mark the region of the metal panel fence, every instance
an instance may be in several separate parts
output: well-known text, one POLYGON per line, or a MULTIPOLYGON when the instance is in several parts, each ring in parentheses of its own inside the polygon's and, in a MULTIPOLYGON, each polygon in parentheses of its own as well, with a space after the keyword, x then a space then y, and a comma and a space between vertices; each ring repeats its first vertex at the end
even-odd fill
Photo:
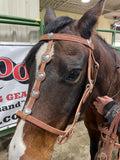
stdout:
POLYGON ((42 20, 38 19, 31 19, 19 17, 11 16, 4 15, 0 15, 0 23, 10 24, 19 25, 33 26, 40 27, 40 35, 42 35, 44 30, 44 25, 42 20))
POLYGON ((99 29, 95 29, 99 32, 105 32, 113 34, 112 35, 112 42, 111 43, 113 47, 115 47, 119 54, 120 52, 120 44, 118 44, 118 47, 115 42, 116 42, 116 34, 119 34, 120 37, 120 31, 114 30, 109 30, 99 29))

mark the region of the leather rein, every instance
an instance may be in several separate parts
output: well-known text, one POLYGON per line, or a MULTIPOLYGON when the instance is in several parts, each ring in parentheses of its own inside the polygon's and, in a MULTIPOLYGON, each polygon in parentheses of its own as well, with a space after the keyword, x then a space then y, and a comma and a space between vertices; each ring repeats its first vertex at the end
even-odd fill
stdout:
POLYGON ((81 108, 81 107, 85 102, 88 97, 92 92, 94 85, 96 81, 97 73, 98 73, 99 65, 96 61, 93 54, 94 47, 91 41, 91 40, 84 39, 84 38, 72 35, 66 34, 58 34, 51 33, 41 36, 40 41, 48 40, 48 45, 46 51, 42 56, 41 61, 41 66, 39 70, 36 75, 36 78, 34 87, 32 90, 31 95, 29 101, 25 107, 23 111, 18 111, 16 115, 23 119, 45 130, 58 136, 57 140, 58 144, 62 144, 66 142, 73 134, 75 129, 75 125, 79 118, 81 114, 80 112, 81 108), (79 43, 89 48, 88 68, 88 82, 86 85, 86 87, 75 114, 73 122, 69 130, 66 131, 60 130, 49 125, 37 119, 31 115, 33 106, 37 98, 39 98, 40 93, 39 89, 42 82, 43 81, 44 81, 46 76, 45 74, 45 70, 46 64, 50 62, 51 60, 52 55, 51 52, 52 45, 54 40, 61 40, 79 43), (95 67, 94 74, 94 78, 92 75, 92 63, 94 63, 95 67))

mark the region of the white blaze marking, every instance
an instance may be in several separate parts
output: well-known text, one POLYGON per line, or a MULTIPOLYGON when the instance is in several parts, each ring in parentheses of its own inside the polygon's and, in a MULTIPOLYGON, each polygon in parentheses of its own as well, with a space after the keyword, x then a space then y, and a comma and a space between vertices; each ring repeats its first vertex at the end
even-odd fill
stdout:
POLYGON ((25 121, 21 119, 18 125, 15 133, 11 141, 9 148, 8 156, 8 160, 20 160, 20 158, 24 153, 26 149, 26 147, 23 141, 23 130, 25 123, 25 121))
MULTIPOLYGON (((44 43, 40 48, 37 53, 36 56, 36 73, 38 70, 38 68, 41 63, 41 58, 42 56, 46 51, 48 44, 49 43, 44 43)), ((51 49, 52 57, 54 54, 54 42, 51 49)))
MULTIPOLYGON (((21 119, 17 127, 14 135, 10 143, 9 148, 8 156, 8 160, 20 160, 20 158, 23 154, 24 155, 26 148, 25 144, 23 140, 23 136, 24 136, 23 130, 25 123, 25 121, 21 119)), ((48 43, 44 43, 40 48, 37 53, 35 59, 36 57, 36 74, 37 72, 39 68, 38 68, 41 63, 41 57, 46 51, 48 43)), ((52 57, 54 54, 54 42, 51 49, 52 57)), ((33 88, 34 88, 35 84, 34 82, 33 88)))
MULTIPOLYGON (((46 52, 48 44, 49 43, 44 43, 38 50, 37 54, 36 52, 36 58, 35 56, 36 62, 36 74, 38 71, 39 67, 41 63, 41 59, 42 55, 46 52)), ((55 55, 54 54, 54 42, 51 49, 51 53, 52 55, 51 56, 55 55)), ((36 83, 34 82, 32 89, 34 89, 36 83)), ((27 107, 28 102, 29 104, 30 99, 29 99, 25 107, 27 107)))

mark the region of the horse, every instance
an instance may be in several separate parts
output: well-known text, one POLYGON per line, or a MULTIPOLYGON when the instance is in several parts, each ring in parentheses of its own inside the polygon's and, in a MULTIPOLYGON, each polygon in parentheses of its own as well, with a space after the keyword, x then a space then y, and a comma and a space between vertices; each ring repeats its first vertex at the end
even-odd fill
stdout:
MULTIPOLYGON (((88 131, 90 139, 90 150, 91 160, 94 160, 96 154, 98 150, 98 145, 100 138, 100 132, 98 128, 99 124, 106 122, 106 119, 98 113, 93 103, 98 96, 103 96, 107 94, 109 89, 109 96, 114 96, 119 89, 120 70, 115 67, 120 64, 120 57, 116 50, 106 42, 96 33, 95 28, 104 7, 104 0, 100 0, 97 4, 86 12, 79 20, 75 20, 69 17, 64 16, 56 18, 55 12, 51 8, 47 8, 44 19, 45 25, 44 35, 48 38, 40 40, 31 50, 23 63, 27 68, 29 76, 29 87, 27 97, 24 108, 26 107, 30 100, 31 95, 36 84, 34 83, 40 84, 39 93, 35 99, 31 110, 29 109, 22 113, 23 118, 19 119, 14 135, 9 145, 8 160, 49 160, 51 156, 54 145, 56 141, 57 135, 52 132, 47 130, 43 127, 39 127, 24 119, 30 116, 38 121, 41 121, 49 126, 46 127, 52 126, 54 131, 58 130, 59 132, 63 133, 68 124, 72 121, 85 90, 88 79, 88 61, 90 52, 92 52, 95 60, 99 63, 99 69, 93 89, 88 96, 80 109, 80 112, 84 120, 85 125, 88 131), (41 61, 47 61, 44 71, 45 76, 42 82, 36 82, 36 75, 43 64, 41 61), (51 38, 54 34, 59 35, 68 35, 67 39, 75 36, 75 41, 56 38, 56 39, 51 40, 51 38), (47 51, 51 52, 51 60, 49 61, 47 51), (82 43, 75 42, 79 39, 82 39, 82 43), (90 47, 91 42, 94 46, 94 49, 90 47), (47 57, 42 56, 46 53, 47 57), (28 112, 28 116, 24 115, 28 112)), ((120 99, 120 94, 117 94, 114 99, 118 102, 120 99)), ((94 67, 92 62, 92 74, 94 74, 94 67)), ((33 97, 37 94, 34 91, 33 97)))

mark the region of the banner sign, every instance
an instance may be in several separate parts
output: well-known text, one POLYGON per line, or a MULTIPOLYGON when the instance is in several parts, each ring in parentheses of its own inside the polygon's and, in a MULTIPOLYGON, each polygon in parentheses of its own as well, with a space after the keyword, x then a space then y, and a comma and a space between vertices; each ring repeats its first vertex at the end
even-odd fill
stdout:
POLYGON ((17 120, 16 112, 19 110, 22 110, 23 107, 26 99, 27 93, 28 88, 29 78, 26 68, 26 66, 23 66, 22 63, 24 59, 27 55, 29 52, 29 51, 33 46, 33 44, 29 44, 11 43, 0 43, 0 130, 4 130, 2 129, 8 127, 15 125, 13 124, 16 124, 17 120))

